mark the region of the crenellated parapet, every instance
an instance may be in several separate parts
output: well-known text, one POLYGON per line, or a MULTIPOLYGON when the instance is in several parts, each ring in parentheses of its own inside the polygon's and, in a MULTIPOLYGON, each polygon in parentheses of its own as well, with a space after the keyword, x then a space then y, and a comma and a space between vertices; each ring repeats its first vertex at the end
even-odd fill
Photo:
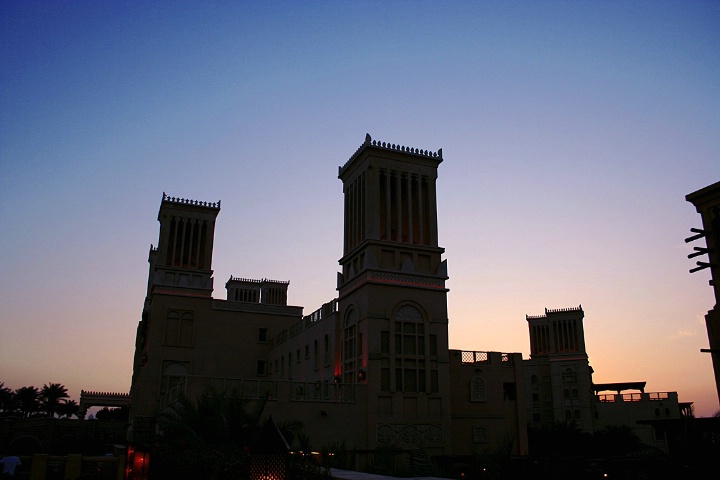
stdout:
POLYGON ((287 305, 287 293, 290 281, 271 280, 266 278, 260 279, 251 279, 231 276, 226 283, 227 297, 227 301, 271 304, 278 305, 287 305))
POLYGON ((584 313, 581 305, 577 307, 575 307, 552 309, 545 308, 545 314, 541 315, 526 315, 526 320, 537 320, 546 319, 548 314, 575 313, 584 313))
POLYGON ((390 151, 394 151, 401 152, 421 157, 432 158, 442 160, 442 147, 435 152, 412 147, 408 147, 398 144, 392 144, 388 142, 384 142, 377 140, 372 140, 370 133, 366 134, 365 142, 360 146, 343 166, 339 167, 339 175, 341 175, 344 169, 367 147, 372 147, 390 151))
POLYGON ((221 202, 219 199, 217 202, 207 202, 177 197, 171 197, 167 195, 163 192, 162 202, 175 203, 175 204, 192 205, 216 209, 220 210, 221 202))
POLYGON ((525 315, 530 331, 531 357, 543 356, 559 354, 585 354, 585 345, 583 323, 584 314, 581 304, 577 307, 551 309, 545 308, 544 315, 525 315))
POLYGON ((564 308, 556 309, 551 309, 545 308, 545 314, 561 313, 576 312, 583 312, 581 304, 577 307, 564 308))
POLYGON ((130 399, 130 393, 107 392, 97 391, 89 391, 81 390, 81 395, 90 396, 112 397, 116 397, 121 398, 119 397, 130 399))
POLYGON ((265 278, 261 279, 252 279, 240 277, 235 277, 231 275, 230 279, 226 283, 232 282, 255 283, 259 284, 268 283, 280 284, 289 285, 290 281, 274 280, 265 278))
POLYGON ((89 408, 94 406, 111 407, 124 407, 129 406, 131 402, 131 398, 129 393, 106 392, 96 391, 89 391, 81 390, 79 406, 78 418, 84 418, 89 408))

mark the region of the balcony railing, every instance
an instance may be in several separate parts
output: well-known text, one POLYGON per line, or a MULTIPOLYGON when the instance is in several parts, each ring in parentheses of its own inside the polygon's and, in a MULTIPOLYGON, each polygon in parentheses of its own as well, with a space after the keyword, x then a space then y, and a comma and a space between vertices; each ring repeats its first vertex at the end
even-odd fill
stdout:
POLYGON ((646 393, 636 393, 614 394, 600 394, 596 395, 597 400, 601 402, 630 402, 653 401, 669 400, 673 396, 674 392, 650 392, 646 393))
POLYGON ((296 401, 315 401, 338 402, 355 402, 355 392, 354 385, 350 384, 340 384, 320 382, 292 382, 291 387, 291 400, 296 401))
POLYGON ((487 364, 490 363, 490 357, 489 352, 479 351, 462 351, 462 360, 461 360, 463 364, 478 364, 483 363, 487 364))

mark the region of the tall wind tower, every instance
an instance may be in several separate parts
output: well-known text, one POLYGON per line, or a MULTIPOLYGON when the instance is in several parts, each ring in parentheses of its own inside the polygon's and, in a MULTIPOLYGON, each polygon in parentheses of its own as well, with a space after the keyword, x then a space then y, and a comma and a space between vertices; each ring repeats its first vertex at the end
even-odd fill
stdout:
MULTIPOLYGON (((442 160, 442 150, 434 152, 376 141, 366 134, 366 140, 339 171, 344 193, 344 255, 339 261, 343 271, 338 274, 338 300, 340 357, 336 363, 336 378, 344 383, 367 382, 369 402, 378 413, 377 431, 403 427, 392 424, 393 415, 403 414, 407 423, 423 424, 433 433, 425 444, 441 443, 443 433, 441 425, 449 425, 448 362, 447 268, 442 256, 444 249, 438 246, 436 187, 437 169, 442 160)), ((368 432, 377 430, 369 425, 368 432)))

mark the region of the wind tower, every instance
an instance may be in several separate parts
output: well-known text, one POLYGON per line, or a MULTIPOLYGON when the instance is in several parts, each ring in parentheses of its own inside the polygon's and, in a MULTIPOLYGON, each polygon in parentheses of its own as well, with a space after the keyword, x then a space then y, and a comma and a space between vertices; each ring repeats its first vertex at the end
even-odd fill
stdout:
POLYGON ((202 310, 207 312, 212 301, 213 286, 212 255, 215 222, 220 209, 220 202, 205 202, 168 196, 163 193, 158 219, 160 226, 158 247, 150 246, 148 285, 141 320, 137 326, 131 394, 130 425, 128 431, 128 440, 135 445, 149 445, 154 441, 154 418, 159 406, 158 399, 179 387, 189 372, 188 368, 195 350, 196 311, 202 310))
POLYGON ((592 368, 590 367, 585 345, 583 322, 584 314, 583 307, 579 306, 575 308, 545 309, 545 315, 532 316, 526 315, 530 333, 531 358, 526 369, 526 385, 531 385, 526 405, 534 424, 549 423, 554 421, 575 422, 581 429, 592 430, 594 420, 592 386, 592 368), (545 400, 552 398, 551 403, 545 400))
POLYGON ((370 411, 378 414, 368 416, 368 437, 377 433, 377 438, 368 438, 368 443, 398 440, 393 436, 408 424, 425 433, 422 439, 424 445, 441 449, 450 416, 448 366, 447 266, 441 257, 444 251, 438 244, 436 188, 437 169, 442 160, 442 149, 435 152, 372 140, 368 133, 364 142, 339 171, 344 193, 344 245, 338 277, 339 347, 335 365, 336 379, 344 383, 366 383, 370 411), (400 415, 404 417, 403 424, 393 423, 400 415))
POLYGON ((164 192, 158 216, 160 227, 159 241, 157 248, 151 247, 149 256, 150 270, 148 282, 148 298, 153 293, 160 292, 193 296, 212 296, 213 286, 212 256, 215 222, 220 209, 220 202, 205 202, 167 196, 164 192))

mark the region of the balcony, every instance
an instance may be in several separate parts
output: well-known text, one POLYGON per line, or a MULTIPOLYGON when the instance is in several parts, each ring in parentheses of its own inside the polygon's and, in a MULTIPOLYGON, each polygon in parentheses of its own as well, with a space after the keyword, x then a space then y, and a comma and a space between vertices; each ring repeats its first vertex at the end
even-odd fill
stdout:
POLYGON ((672 400, 677 401, 677 392, 649 392, 647 393, 635 393, 613 394, 600 394, 596 395, 596 399, 600 402, 608 403, 615 402, 635 402, 672 400))

